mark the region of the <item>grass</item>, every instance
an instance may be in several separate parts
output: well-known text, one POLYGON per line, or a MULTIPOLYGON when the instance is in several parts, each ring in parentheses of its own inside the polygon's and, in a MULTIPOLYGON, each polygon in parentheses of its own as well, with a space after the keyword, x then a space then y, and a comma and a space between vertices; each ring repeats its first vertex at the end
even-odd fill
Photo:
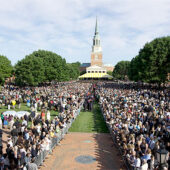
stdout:
POLYGON ((98 103, 96 102, 95 101, 92 112, 82 111, 75 121, 72 125, 70 129, 68 130, 71 132, 79 132, 100 133, 109 133, 109 132, 106 125, 104 120, 98 103))
POLYGON ((54 110, 52 110, 50 111, 51 119, 52 121, 58 114, 58 112, 54 110))
MULTIPOLYGON (((17 104, 15 108, 15 109, 12 108, 12 105, 10 110, 14 110, 17 112, 20 111, 26 111, 30 112, 30 107, 28 107, 25 103, 21 103, 21 107, 19 110, 17 104)), ((8 110, 7 106, 1 106, 0 109, 0 113, 4 112, 8 110)))

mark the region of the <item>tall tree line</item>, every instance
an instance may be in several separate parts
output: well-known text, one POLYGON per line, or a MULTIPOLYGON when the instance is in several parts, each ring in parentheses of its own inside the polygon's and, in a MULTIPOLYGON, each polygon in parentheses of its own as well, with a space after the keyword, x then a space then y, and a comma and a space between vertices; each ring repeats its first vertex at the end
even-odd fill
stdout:
POLYGON ((151 83, 158 83, 158 84, 166 82, 168 74, 169 72, 170 74, 170 38, 169 36, 167 37, 157 38, 152 41, 153 42, 147 43, 145 44, 144 48, 140 50, 138 55, 134 58, 132 60, 130 64, 129 71, 129 78, 132 80, 137 81, 141 81, 151 83))
POLYGON ((14 70, 16 79, 15 80, 16 84, 20 86, 30 85, 32 86, 36 86, 41 83, 48 82, 50 82, 54 80, 57 81, 66 81, 70 80, 77 79, 79 75, 79 68, 80 64, 79 62, 75 63, 72 63, 68 64, 65 59, 55 53, 49 51, 41 50, 37 50, 39 51, 34 51, 32 54, 28 55, 23 59, 19 61, 18 62, 14 67, 12 67, 11 62, 5 57, 3 57, 4 62, 3 67, 0 66, 0 68, 4 69, 0 69, 0 82, 3 83, 1 74, 3 74, 3 80, 6 78, 11 76, 12 70, 14 70), (3 68, 4 67, 8 70, 3 70, 5 69, 3 68))
POLYGON ((168 73, 170 73, 170 36, 167 37, 157 38, 150 42, 151 43, 146 43, 143 48, 139 51, 139 54, 130 61, 122 61, 117 63, 113 72, 113 77, 117 79, 125 79, 125 77, 127 77, 131 80, 136 81, 140 81, 150 83, 156 83, 160 84, 166 82, 168 77, 168 73))

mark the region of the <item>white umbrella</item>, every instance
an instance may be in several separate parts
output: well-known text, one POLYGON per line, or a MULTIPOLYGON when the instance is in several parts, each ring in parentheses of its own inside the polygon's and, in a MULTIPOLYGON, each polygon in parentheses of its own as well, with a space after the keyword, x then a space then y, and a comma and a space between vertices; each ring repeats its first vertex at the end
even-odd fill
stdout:
POLYGON ((15 116, 16 115, 16 111, 7 111, 3 112, 4 115, 9 116, 10 115, 15 116))
POLYGON ((21 111, 17 112, 15 116, 19 118, 23 117, 25 115, 29 116, 31 114, 29 112, 25 111, 21 111))

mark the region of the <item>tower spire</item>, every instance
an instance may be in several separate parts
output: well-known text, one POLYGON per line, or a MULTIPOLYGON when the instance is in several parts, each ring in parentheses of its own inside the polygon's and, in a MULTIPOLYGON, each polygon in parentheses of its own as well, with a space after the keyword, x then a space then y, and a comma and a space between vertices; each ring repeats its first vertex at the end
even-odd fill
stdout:
POLYGON ((99 34, 98 33, 98 28, 97 19, 97 15, 96 18, 96 22, 95 31, 95 35, 99 34))

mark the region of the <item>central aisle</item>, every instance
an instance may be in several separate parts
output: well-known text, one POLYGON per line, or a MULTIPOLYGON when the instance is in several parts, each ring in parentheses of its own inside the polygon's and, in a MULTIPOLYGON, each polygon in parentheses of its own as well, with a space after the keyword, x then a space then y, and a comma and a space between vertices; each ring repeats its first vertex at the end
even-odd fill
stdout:
POLYGON ((113 143, 109 134, 107 133, 84 133, 74 132, 66 135, 64 139, 60 142, 61 146, 57 146, 54 150, 53 153, 45 162, 46 167, 41 167, 42 170, 47 170, 45 169, 52 170, 119 170, 122 164, 122 163, 117 155, 117 152, 113 146, 113 143), (87 157, 87 156, 91 156, 93 159, 89 163, 87 157))
POLYGON ((81 111, 79 117, 78 115, 76 119, 73 123, 70 129, 68 130, 71 132, 78 132, 101 133, 109 133, 108 129, 105 122, 101 112, 99 104, 96 102, 94 102, 93 109, 92 111, 81 111))

